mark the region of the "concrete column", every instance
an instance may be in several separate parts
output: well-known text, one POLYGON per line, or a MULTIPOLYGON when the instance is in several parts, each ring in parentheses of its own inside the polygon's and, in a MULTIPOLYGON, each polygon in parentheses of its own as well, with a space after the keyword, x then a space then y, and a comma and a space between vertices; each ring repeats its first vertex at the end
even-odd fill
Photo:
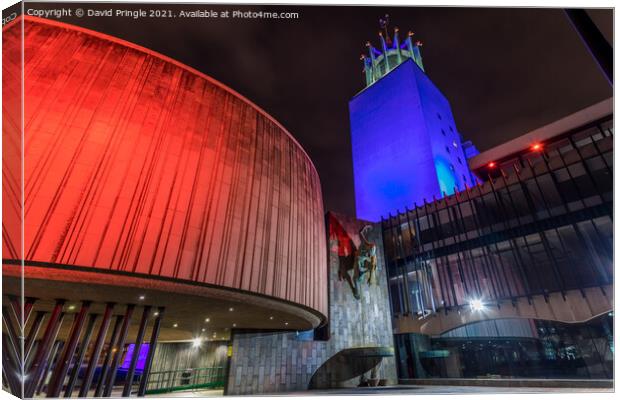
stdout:
POLYGON ((80 388, 79 395, 80 398, 86 397, 90 388, 94 374, 105 339, 109 327, 113 309, 114 307, 114 303, 108 303, 106 306, 97 337, 90 359, 89 364, 80 388))
POLYGON ((158 315, 154 323, 152 331, 151 338, 149 344, 149 351, 141 379, 138 392, 138 396, 143 397, 144 398, 148 382, 148 379, 152 365, 158 338, 161 322, 164 314, 165 308, 161 306, 158 310, 158 315))
POLYGON ((89 318, 88 324, 81 344, 79 347, 79 352, 69 379, 66 390, 65 389, 64 397, 71 397, 74 388, 77 381, 78 375, 87 350, 92 334, 97 317, 97 314, 91 314, 89 318))
POLYGON ((35 319, 26 339, 24 347, 24 358, 23 360, 25 368, 27 366, 29 357, 35 342, 37 336, 42 324, 45 317, 46 312, 42 311, 38 311, 36 314, 35 319))
POLYGON ((10 348, 11 344, 9 343, 8 334, 2 334, 2 343, 3 347, 2 358, 2 365, 3 373, 11 393, 16 396, 21 396, 21 385, 19 381, 18 360, 14 356, 14 352, 10 348))
POLYGON ((64 347, 63 352, 54 370, 47 393, 46 397, 59 397, 61 391, 64 385, 64 381, 66 377, 70 362, 75 352, 88 310, 90 309, 91 301, 83 301, 79 312, 75 318, 73 324, 70 334, 64 347))
POLYGON ((3 306, 2 313, 2 317, 5 328, 5 331, 3 339, 3 346, 6 344, 6 347, 2 347, 5 351, 9 352, 9 358, 14 360, 14 365, 17 374, 22 375, 21 359, 20 342, 18 334, 12 322, 7 308, 3 306))
POLYGON ((49 320, 43 337, 40 342, 32 364, 25 379, 24 386, 24 397, 32 397, 36 389, 36 386, 45 367, 45 361, 50 354, 53 341, 57 333, 57 328, 59 328, 62 321, 61 316, 65 300, 59 299, 56 303, 49 320))
POLYGON ((151 306, 145 306, 142 315, 136 339, 134 345, 134 349, 123 392, 123 397, 129 397, 131 394, 131 389, 133 385, 133 379, 135 374, 135 370, 140 352, 140 348, 143 341, 149 314, 150 314, 151 306))
POLYGON ((118 341, 115 347, 117 350, 114 354, 112 362, 108 379, 107 385, 104 390, 104 397, 110 397, 116 379, 116 375, 121 356, 123 352, 129 326, 135 306, 134 304, 128 304, 126 310, 124 318, 122 327, 120 332, 118 341))
POLYGON ((100 397, 104 389, 108 371, 108 365, 112 357, 114 347, 117 340, 119 330, 121 326, 123 319, 123 315, 117 316, 109 343, 108 350, 104 359, 102 366, 98 383, 95 390, 94 397, 100 397))
MULTIPOLYGON (((36 395, 40 395, 43 390, 45 386, 45 382, 50 370, 53 366, 56 355, 60 349, 63 344, 64 343, 59 340, 55 341, 49 358, 45 363, 45 367, 37 385, 35 386, 37 387, 36 391, 36 395)), ((64 313, 63 316, 64 319, 64 313)))

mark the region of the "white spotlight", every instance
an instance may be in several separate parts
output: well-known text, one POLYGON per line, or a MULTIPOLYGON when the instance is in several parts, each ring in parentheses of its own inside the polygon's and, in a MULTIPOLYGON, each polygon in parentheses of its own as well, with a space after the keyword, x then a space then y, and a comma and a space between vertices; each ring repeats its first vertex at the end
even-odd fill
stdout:
POLYGON ((475 311, 482 311, 485 307, 485 306, 481 299, 475 299, 470 302, 470 307, 475 311))
POLYGON ((202 338, 197 337, 199 338, 194 338, 192 341, 192 347, 196 348, 201 346, 202 342, 202 338))

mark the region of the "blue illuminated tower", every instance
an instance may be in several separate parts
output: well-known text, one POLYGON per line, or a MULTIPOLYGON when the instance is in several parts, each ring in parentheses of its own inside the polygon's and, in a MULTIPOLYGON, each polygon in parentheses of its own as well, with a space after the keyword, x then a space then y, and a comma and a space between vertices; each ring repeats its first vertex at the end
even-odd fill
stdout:
POLYGON ((421 43, 412 41, 413 33, 409 32, 403 43, 399 41, 398 28, 394 28, 393 40, 387 34, 387 29, 380 34, 381 49, 377 49, 367 42, 368 56, 362 56, 367 86, 349 102, 351 136, 357 217, 371 221, 377 221, 391 213, 413 207, 414 203, 422 204, 425 199, 429 201, 465 188, 465 184, 472 185, 473 179, 454 120, 449 102, 424 72, 420 51, 421 43))

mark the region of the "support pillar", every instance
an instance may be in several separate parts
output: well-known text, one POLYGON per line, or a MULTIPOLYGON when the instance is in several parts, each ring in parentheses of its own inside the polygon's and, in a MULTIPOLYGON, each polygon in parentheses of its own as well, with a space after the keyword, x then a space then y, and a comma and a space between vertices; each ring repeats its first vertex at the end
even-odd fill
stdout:
POLYGON ((163 317, 165 309, 164 307, 159 307, 158 311, 158 315, 155 321, 152 329, 151 338, 149 344, 149 352, 145 364, 139 387, 138 394, 139 397, 144 397, 146 390, 151 369, 152 363, 156 348, 160 329, 161 321, 163 317))
POLYGON ((79 352, 74 364, 64 395, 67 398, 71 397, 74 388, 77 381, 78 375, 86 353, 94 328, 95 323, 98 316, 97 314, 91 314, 87 325, 83 340, 79 348, 79 352))
POLYGON ((24 387, 24 397, 33 397, 37 384, 45 366, 45 361, 48 357, 52 349, 52 344, 57 332, 57 329, 60 325, 62 321, 62 310, 65 300, 56 300, 55 306, 48 321, 44 335, 39 344, 36 354, 25 378, 24 387))
POLYGON ((12 394, 21 398, 21 389, 20 376, 18 364, 18 360, 14 358, 14 352, 10 350, 10 346, 8 336, 7 334, 2 334, 2 343, 3 347, 2 358, 2 367, 5 380, 12 394))
POLYGON ((151 310, 151 306, 145 306, 142 315, 138 331, 134 345, 134 349, 131 361, 127 375, 125 385, 123 391, 123 397, 129 397, 131 394, 131 389, 133 385, 133 380, 140 352, 140 348, 143 341, 149 314, 151 310))
POLYGON ((71 360, 73 358, 87 314, 90 308, 91 302, 89 301, 83 301, 79 312, 73 322, 70 334, 64 347, 63 352, 54 370, 47 393, 47 397, 59 397, 61 391, 64 385, 64 383, 71 360))
POLYGON ((26 297, 25 300, 24 308, 23 309, 24 312, 23 325, 24 330, 25 328, 28 320, 30 316, 35 303, 37 299, 33 297, 26 297))
POLYGON ((60 350, 65 343, 60 340, 56 340, 60 330, 65 317, 66 317, 66 313, 62 312, 60 318, 56 326, 54 334, 51 342, 55 344, 52 351, 50 357, 46 358, 45 363, 44 373, 42 374, 42 378, 38 378, 40 382, 36 394, 39 395, 45 385, 45 381, 51 368, 53 368, 54 362, 56 355, 60 350))
POLYGON ((24 330, 36 299, 37 298, 30 297, 26 297, 22 309, 22 304, 18 297, 13 296, 9 296, 10 305, 14 315, 16 319, 24 330), (22 318, 22 310, 23 312, 23 321, 22 318))
POLYGON ((54 362, 56 355, 60 349, 63 344, 60 340, 55 341, 49 358, 45 363, 44 371, 41 376, 37 385, 36 395, 40 395, 45 387, 45 382, 51 368, 53 368, 54 362))
POLYGON ((3 306, 2 313, 2 317, 5 328, 5 332, 6 341, 3 337, 3 350, 10 353, 9 354, 10 359, 14 360, 14 367, 16 368, 16 372, 21 375, 22 373, 21 362, 21 358, 20 343, 18 334, 12 322, 7 308, 3 306), (5 343, 7 347, 4 347, 5 343))
POLYGON ((103 362, 98 383, 95 390, 94 397, 100 397, 103 392, 108 371, 108 365, 112 357, 114 347, 117 340, 119 330, 121 326, 123 320, 123 316, 119 314, 116 318, 115 323, 109 343, 107 352, 103 362))
POLYGON ((79 395, 80 399, 86 397, 91 386, 94 374, 100 355, 110 323, 113 309, 114 307, 114 303, 107 303, 95 343, 85 375, 80 388, 79 395))
POLYGON ((37 336, 45 317, 46 312, 42 311, 37 311, 33 324, 31 327, 25 342, 24 349, 24 366, 27 367, 29 358, 37 336))
POLYGON ((112 363, 110 368, 110 372, 108 377, 107 384, 104 390, 104 397, 110 397, 114 384, 116 380, 116 375, 121 356, 123 352, 129 326, 135 306, 134 304, 128 304, 126 310, 123 323, 119 337, 116 347, 117 351, 114 354, 112 363))
POLYGON ((11 322, 8 313, 2 313, 6 318, 7 327, 11 336, 9 344, 13 346, 17 356, 17 360, 15 367, 19 380, 19 393, 15 394, 22 396, 24 390, 23 383, 26 372, 25 344, 24 344, 26 324, 33 308, 36 298, 30 297, 26 297, 23 303, 19 297, 10 295, 8 297, 11 310, 17 322, 17 329, 16 331, 11 322))

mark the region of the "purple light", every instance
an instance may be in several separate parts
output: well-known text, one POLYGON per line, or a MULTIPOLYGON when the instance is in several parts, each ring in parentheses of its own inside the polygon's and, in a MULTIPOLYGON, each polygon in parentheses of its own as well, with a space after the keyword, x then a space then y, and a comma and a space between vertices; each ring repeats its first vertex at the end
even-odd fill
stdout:
MULTIPOLYGON (((140 352, 138 356, 138 362, 137 360, 136 370, 141 371, 144 369, 145 362, 147 358, 149 347, 149 343, 143 343, 140 347, 140 352)), ((121 369, 129 369, 131 361, 135 348, 135 344, 128 344, 127 351, 124 360, 121 366, 121 369)))

